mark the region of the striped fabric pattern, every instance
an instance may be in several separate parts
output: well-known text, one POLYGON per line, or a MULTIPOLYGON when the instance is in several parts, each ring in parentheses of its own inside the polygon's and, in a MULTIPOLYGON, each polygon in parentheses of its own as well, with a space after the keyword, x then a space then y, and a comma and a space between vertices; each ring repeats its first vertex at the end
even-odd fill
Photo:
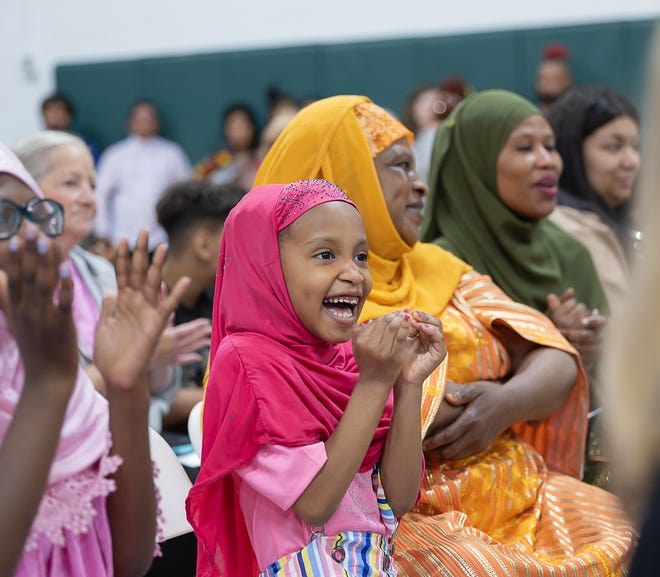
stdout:
MULTIPOLYGON (((394 556, 401 576, 412 577, 434 576, 445 577, 600 577, 625 575, 638 536, 614 495, 578 481, 583 453, 588 396, 586 379, 581 375, 569 398, 556 414, 542 423, 521 425, 508 432, 502 434, 486 452, 458 461, 440 461, 427 453, 423 495, 416 508, 402 519, 397 531, 394 556)), ((485 276, 471 272, 464 275, 454 296, 442 315, 448 354, 447 379, 458 383, 503 377, 511 370, 507 351, 490 328, 502 323, 530 341, 575 353, 546 318, 528 307, 512 302, 485 276)), ((427 401, 423 407, 423 423, 430 419, 424 412, 434 405, 427 401)))
POLYGON ((272 563, 260 577, 394 577, 396 573, 392 559, 389 553, 390 545, 389 539, 385 536, 372 533, 352 532, 343 532, 333 536, 319 536, 302 550, 282 558, 272 563), (339 549, 343 552, 338 554, 339 549))
POLYGON ((387 535, 362 532, 347 531, 330 536, 315 533, 310 544, 301 550, 281 558, 271 564, 259 577, 393 577, 397 575, 392 555, 392 544, 398 523, 387 501, 380 477, 379 462, 374 468, 372 478, 373 486, 382 520, 388 531, 387 535))

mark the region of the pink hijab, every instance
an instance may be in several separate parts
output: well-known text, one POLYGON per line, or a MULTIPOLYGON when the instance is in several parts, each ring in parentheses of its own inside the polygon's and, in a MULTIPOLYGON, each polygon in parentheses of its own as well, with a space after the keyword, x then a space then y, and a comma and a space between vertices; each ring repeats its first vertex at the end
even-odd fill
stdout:
MULTIPOLYGON (((267 185, 256 188, 246 195, 231 213, 225 224, 221 246, 215 294, 209 380, 205 399, 201 472, 187 500, 188 517, 199 539, 198 572, 199 577, 240 575, 248 577, 258 572, 230 472, 253 459, 262 445, 302 446, 326 440, 336 428, 359 376, 350 343, 336 345, 319 340, 305 328, 295 313, 287 291, 279 256, 278 233, 310 209, 324 202, 339 201, 354 205, 337 185, 321 180, 308 180, 286 185, 267 185)), ((382 453, 391 416, 391 397, 361 467, 362 471, 371 469, 382 453)))
MULTIPOLYGON (((51 467, 47 485, 53 485, 87 469, 98 461, 107 451, 109 425, 107 403, 103 397, 97 393, 84 371, 79 369, 77 381, 68 405, 55 458, 51 467)), ((22 390, 24 374, 18 346, 9 330, 4 314, 0 311, 0 443, 4 437, 9 427, 22 390)), ((18 179, 30 189, 38 198, 43 196, 34 180, 9 148, 0 142, 0 173, 6 173, 18 179)), ((36 529, 53 526, 52 519, 44 519, 45 513, 42 506, 33 526, 33 534, 36 529)), ((38 450, 38 447, 26 447, 26 450, 38 450)))

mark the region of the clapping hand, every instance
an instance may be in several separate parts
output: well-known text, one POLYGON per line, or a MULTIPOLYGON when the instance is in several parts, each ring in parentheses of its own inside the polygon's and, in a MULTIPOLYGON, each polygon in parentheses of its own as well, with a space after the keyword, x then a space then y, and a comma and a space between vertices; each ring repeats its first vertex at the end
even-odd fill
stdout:
POLYGON ((163 244, 156 249, 151 266, 148 266, 148 232, 142 231, 139 236, 133 256, 129 257, 128 243, 125 238, 120 242, 116 258, 117 292, 104 297, 95 339, 94 359, 108 386, 121 390, 130 390, 144 383, 146 392, 147 374, 156 345, 170 317, 183 295, 189 282, 187 278, 180 279, 167 297, 161 297, 160 289, 162 277, 162 268, 165 258, 166 248, 163 244))
POLYGON ((397 386, 416 385, 421 385, 424 381, 444 359, 447 353, 445 345, 442 324, 440 320, 426 313, 415 311, 410 316, 410 324, 412 331, 409 335, 406 343, 408 348, 407 359, 402 369, 397 386))
POLYGON ((72 391, 78 369, 78 352, 76 332, 72 316, 73 288, 69 270, 65 264, 60 264, 60 251, 56 243, 40 233, 36 226, 27 225, 24 235, 16 235, 9 240, 3 266, 6 276, 1 280, 5 285, 0 292, 3 296, 1 306, 20 351, 26 376, 25 381, 28 386, 39 383, 61 384, 72 391), (54 295, 59 287, 59 293, 54 300, 54 295))
POLYGON ((553 294, 548 295, 548 315, 555 325, 565 337, 579 352, 585 367, 589 371, 593 366, 600 355, 602 348, 602 332, 607 322, 607 318, 600 314, 598 310, 588 310, 584 304, 577 301, 574 297, 574 290, 570 287, 560 296, 553 294))

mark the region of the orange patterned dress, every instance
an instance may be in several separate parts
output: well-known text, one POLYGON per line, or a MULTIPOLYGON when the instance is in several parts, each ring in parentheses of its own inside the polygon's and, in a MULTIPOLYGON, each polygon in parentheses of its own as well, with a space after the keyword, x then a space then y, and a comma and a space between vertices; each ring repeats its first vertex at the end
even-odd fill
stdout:
MULTIPOLYGON (((636 533, 614 495, 576 480, 582 460, 587 403, 585 381, 580 379, 561 409, 543 423, 518 425, 498 438, 489 450, 468 458, 449 462, 427 457, 423 497, 416 508, 402 519, 396 536, 395 555, 400 575, 413 576, 611 576, 628 574, 626 568, 636 541, 636 533)), ((536 343, 574 352, 544 316, 529 308, 511 301, 488 278, 472 271, 464 275, 442 316, 448 353, 448 364, 441 369, 449 380, 458 383, 503 377, 510 371, 510 361, 505 348, 489 328, 502 322, 527 339, 536 343)), ((442 395, 444 376, 436 374, 425 388, 423 419, 426 427, 431 422, 439 401, 433 397, 442 395)))

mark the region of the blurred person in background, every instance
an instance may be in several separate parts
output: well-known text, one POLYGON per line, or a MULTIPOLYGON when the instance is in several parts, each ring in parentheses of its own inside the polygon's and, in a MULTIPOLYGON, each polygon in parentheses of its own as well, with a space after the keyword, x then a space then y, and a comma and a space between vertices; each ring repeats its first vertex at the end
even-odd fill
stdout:
MULTIPOLYGON (((43 100, 41 104, 41 110, 42 122, 45 129, 69 132, 74 134, 73 125, 75 114, 75 109, 73 103, 68 97, 61 93, 55 92, 43 100)), ((91 153, 95 163, 98 161, 100 152, 96 144, 91 140, 81 135, 78 135, 84 140, 91 153)))
MULTIPOLYGON (((169 246, 168 255, 163 268, 163 281, 169 287, 174 287, 180 278, 189 277, 190 282, 175 313, 173 322, 176 327, 185 323, 191 326, 210 327, 213 307, 213 299, 219 249, 224 223, 230 211, 246 191, 235 185, 218 185, 206 181, 188 180, 173 184, 165 191, 157 206, 158 223, 167 231, 169 246)), ((202 383, 208 358, 208 345, 195 352, 200 356, 195 362, 183 367, 183 379, 182 388, 178 390, 168 413, 164 418, 164 428, 187 434, 187 419, 191 410, 203 397, 202 383)))
POLYGON ((628 259, 632 255, 637 234, 631 223, 632 196, 641 161, 639 151, 640 128, 638 115, 634 106, 622 96, 604 88, 592 87, 578 87, 570 90, 552 105, 546 116, 555 133, 557 149, 563 160, 564 168, 559 182, 558 205, 549 217, 552 222, 579 240, 588 248, 615 318, 628 297, 629 275, 628 259))
POLYGON ((570 68, 569 59, 569 53, 566 47, 562 44, 555 43, 547 45, 543 48, 541 58, 536 70, 535 91, 540 109, 544 112, 562 95, 573 86, 573 80, 570 68))
POLYGON ((616 489, 641 529, 641 536, 630 572, 630 577, 656 577, 660 564, 660 424, 658 414, 660 407, 660 340, 657 333, 660 322, 660 229, 657 225, 660 203, 657 184, 660 178, 660 29, 658 27, 650 55, 649 78, 646 102, 644 153, 645 160, 639 187, 639 205, 644 235, 644 258, 634 263, 631 295, 617 331, 610 332, 606 352, 606 369, 604 375, 608 402, 611 406, 609 428, 616 489))
POLYGON ((259 132, 255 114, 247 104, 239 103, 227 108, 223 114, 222 128, 223 144, 220 149, 206 157, 193 168, 194 177, 201 180, 207 180, 215 184, 235 184, 247 190, 251 188, 258 166, 257 149, 259 142, 259 132))
POLYGON ((152 101, 140 100, 131 107, 127 123, 129 137, 110 146, 102 155, 99 162, 96 186, 96 196, 98 204, 98 212, 93 231, 99 242, 92 248, 96 252, 111 252, 121 237, 127 237, 134 243, 139 230, 146 227, 149 231, 149 250, 151 254, 156 246, 166 240, 165 231, 157 224, 155 206, 164 190, 172 183, 190 177, 190 166, 185 153, 179 145, 159 136, 160 122, 158 111, 152 101))
POLYGON ((428 182, 432 149, 435 132, 440 123, 450 114, 453 109, 469 92, 468 87, 459 76, 448 76, 438 85, 420 85, 410 96, 402 116, 402 122, 414 133, 413 151, 416 160, 417 172, 424 182, 428 182))

